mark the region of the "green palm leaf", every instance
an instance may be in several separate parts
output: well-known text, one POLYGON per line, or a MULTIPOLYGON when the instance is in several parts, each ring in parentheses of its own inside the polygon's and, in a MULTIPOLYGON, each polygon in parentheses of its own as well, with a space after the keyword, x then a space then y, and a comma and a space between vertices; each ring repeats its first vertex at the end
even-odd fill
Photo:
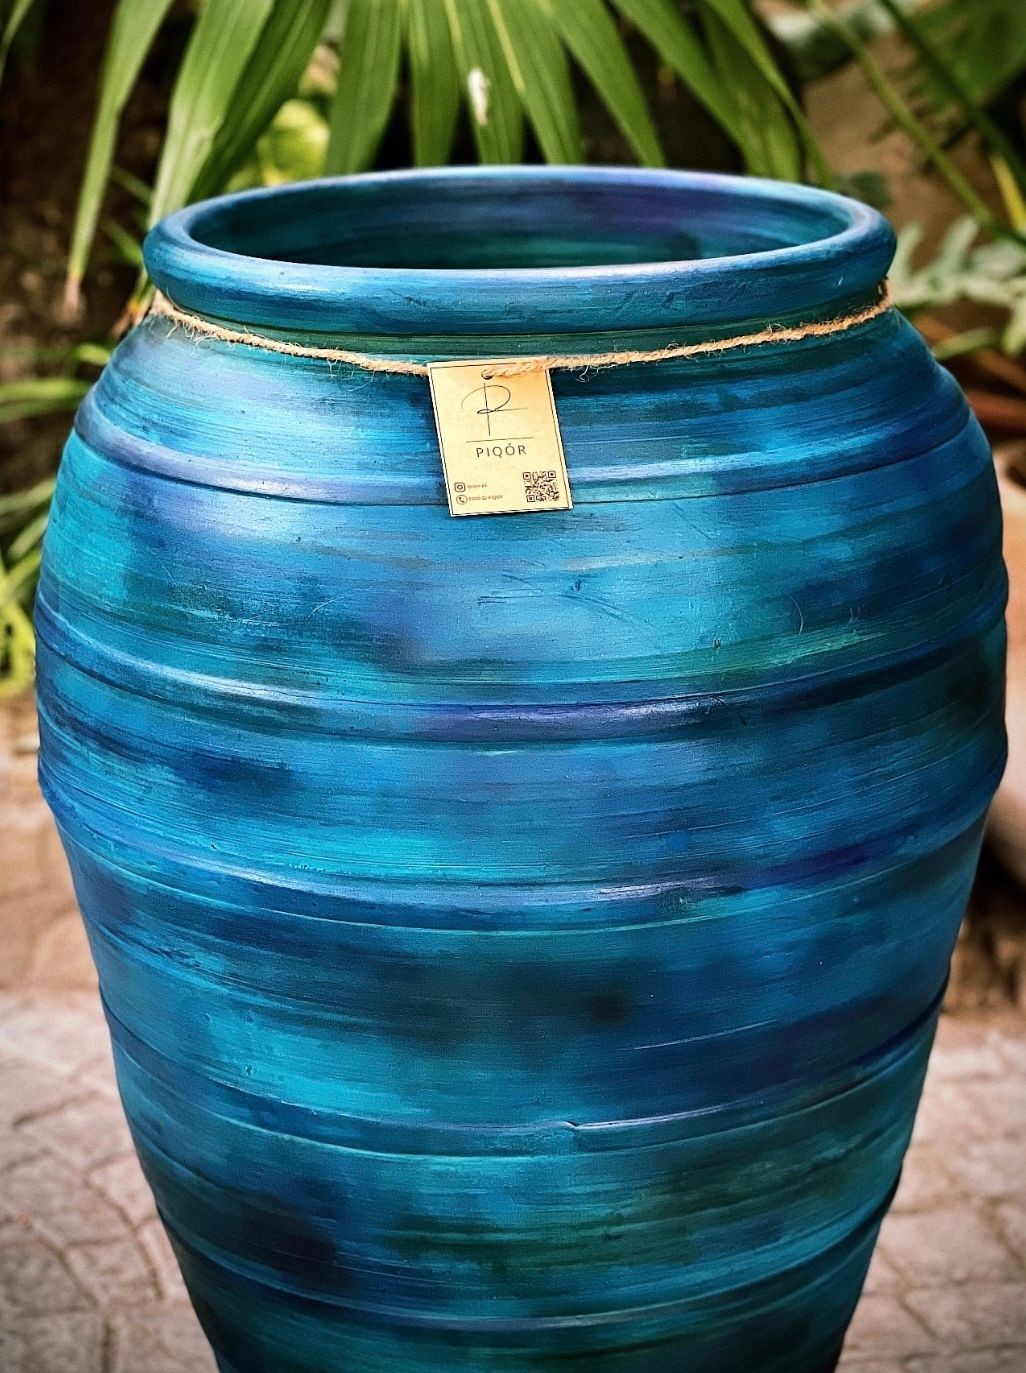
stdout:
POLYGON ((15 381, 0 385, 0 424, 56 413, 73 411, 89 389, 89 383, 80 379, 67 377, 37 377, 15 381))
POLYGON ((447 161, 452 147, 460 105, 460 88, 448 22, 444 8, 435 0, 407 0, 406 10, 407 28, 406 32, 411 89, 410 106, 410 122, 414 161, 417 166, 440 165, 447 161))
MULTIPOLYGON (((917 16, 917 24, 941 56, 949 70, 955 70, 961 83, 977 101, 986 101, 1013 80, 1026 64, 1026 7, 1021 0, 975 0, 970 4, 965 0, 941 0, 917 16)), ((948 94, 934 85, 933 92, 943 100, 948 94)))
POLYGON ((394 99, 400 52, 401 16, 398 0, 350 0, 341 43, 339 77, 330 117, 330 135, 325 160, 325 170, 329 175, 362 171, 371 165, 383 134, 394 99))
POLYGON ((49 502, 55 488, 55 478, 48 478, 30 487, 8 495, 0 496, 0 519, 21 515, 49 502))
POLYGON ((121 114, 156 34, 173 0, 119 0, 113 19, 100 76, 98 108, 94 119, 72 235, 65 292, 66 306, 73 311, 78 309, 81 282, 95 237, 103 196, 110 174, 121 114))
POLYGON ((733 140, 740 145, 745 138, 745 128, 727 88, 721 80, 693 28, 684 18, 672 0, 613 0, 621 13, 636 26, 654 48, 662 61, 678 75, 684 84, 701 102, 733 140))
POLYGON ((31 682, 33 674, 35 641, 31 621, 21 602, 27 600, 38 569, 40 555, 35 550, 8 571, 4 559, 0 557, 0 674, 0 695, 8 696, 27 687, 31 682))
MULTIPOLYGON (((744 0, 700 0, 708 15, 714 17, 737 45, 744 57, 729 64, 735 70, 743 70, 748 62, 762 80, 741 85, 738 89, 741 97, 754 95, 762 83, 775 97, 792 121, 821 181, 829 184, 833 178, 802 108, 769 50, 744 0)), ((798 179, 801 173, 801 157, 792 157, 789 150, 792 139, 772 100, 759 100, 755 120, 768 119, 763 141, 769 152, 771 164, 782 168, 773 174, 798 179)), ((719 46, 722 57, 725 47, 721 40, 719 46)))
POLYGON ((481 161, 493 163, 515 163, 521 159, 523 144, 523 111, 498 34, 493 23, 486 0, 444 0, 463 93, 468 107, 472 131, 481 161))
POLYGON ((11 47, 17 35, 35 0, 14 0, 0 31, 0 79, 1 79, 11 47))
POLYGON ((574 0, 570 5, 561 0, 536 0, 555 27, 576 61, 584 71, 638 157, 645 165, 662 166, 666 163, 639 83, 625 46, 610 12, 603 0, 574 0))
POLYGON ((281 107, 296 91, 322 32, 330 9, 331 0, 275 0, 274 8, 263 29, 231 98, 230 115, 221 122, 210 153, 190 193, 192 198, 201 198, 219 191, 249 153, 281 107))
POLYGON ((273 0, 208 0, 195 24, 171 97, 167 130, 150 208, 151 225, 170 211, 185 203, 227 119, 231 117, 235 92, 273 8, 273 0))
POLYGON ((41 543, 49 518, 49 508, 34 517, 25 525, 12 542, 8 551, 10 557, 16 561, 21 559, 28 554, 41 543))
POLYGON ((489 0, 490 13, 516 90, 545 157, 549 162, 574 163, 584 159, 576 104, 565 50, 555 30, 539 9, 536 0, 489 0))

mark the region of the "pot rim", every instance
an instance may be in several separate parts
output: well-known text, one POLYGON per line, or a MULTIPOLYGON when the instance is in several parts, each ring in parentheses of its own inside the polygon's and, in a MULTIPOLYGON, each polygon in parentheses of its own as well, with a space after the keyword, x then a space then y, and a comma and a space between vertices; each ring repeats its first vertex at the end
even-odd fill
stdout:
POLYGON ((794 183, 713 173, 609 167, 472 166, 361 174, 244 191, 193 204, 166 217, 145 238, 145 263, 154 282, 177 306, 210 319, 308 334, 410 339, 481 334, 499 337, 611 333, 652 329, 696 330, 770 320, 827 317, 871 299, 890 265, 896 240, 889 224, 875 209, 842 195, 794 183), (644 233, 646 212, 673 228, 773 241, 762 225, 776 225, 783 241, 769 247, 684 258, 557 266, 414 267, 317 263, 235 250, 222 244, 229 238, 281 234, 338 222, 338 204, 348 201, 354 213, 389 214, 435 217, 431 230, 444 241, 462 230, 473 243, 474 216, 503 214, 533 228, 542 212, 591 220, 591 230, 644 233), (619 212, 606 223, 593 218, 611 205, 619 212))

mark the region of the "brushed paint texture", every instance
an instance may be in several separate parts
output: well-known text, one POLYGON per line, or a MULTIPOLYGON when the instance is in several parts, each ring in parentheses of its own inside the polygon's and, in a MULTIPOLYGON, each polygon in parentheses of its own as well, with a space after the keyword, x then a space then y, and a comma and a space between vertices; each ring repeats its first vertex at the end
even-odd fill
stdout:
MULTIPOLYGON (((78 415, 61 467, 38 596, 41 778, 66 844, 100 977, 130 1127, 201 1319, 225 1373, 556 1373, 828 1373, 834 1366, 906 1148, 987 806, 1003 766, 1004 575, 996 487, 988 448, 956 385, 896 311, 840 336, 552 379, 575 502, 573 511, 453 521, 447 513, 427 384, 201 338, 151 316, 125 339, 78 415)), ((864 308, 888 268, 893 235, 874 211, 809 188, 679 173, 477 168, 363 177, 228 197, 172 215, 146 243, 153 278, 183 309, 289 338, 431 359, 651 347, 864 308)))

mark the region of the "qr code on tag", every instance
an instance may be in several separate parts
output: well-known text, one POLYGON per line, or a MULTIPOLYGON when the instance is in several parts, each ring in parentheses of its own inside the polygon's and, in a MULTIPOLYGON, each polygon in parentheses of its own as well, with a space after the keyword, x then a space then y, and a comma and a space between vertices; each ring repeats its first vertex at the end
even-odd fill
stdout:
POLYGON ((551 470, 523 471, 522 476, 524 485, 525 497, 528 503, 538 503, 559 501, 560 495, 556 471, 551 470))

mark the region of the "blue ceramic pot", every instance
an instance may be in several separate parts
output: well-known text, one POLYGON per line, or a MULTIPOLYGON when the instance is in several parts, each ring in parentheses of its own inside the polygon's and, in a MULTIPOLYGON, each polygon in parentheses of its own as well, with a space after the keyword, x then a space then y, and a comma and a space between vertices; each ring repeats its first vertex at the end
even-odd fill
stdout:
MULTIPOLYGON (((591 1373, 824 1373, 833 1368, 907 1144, 986 808, 1002 768, 1003 575, 996 485, 986 444, 959 391, 901 316, 891 310, 848 332, 691 359, 553 377, 575 505, 570 512, 455 520, 447 512, 427 383, 206 338, 151 315, 126 340, 81 410, 63 461, 38 598, 43 783, 65 838, 109 1016, 123 1098, 146 1173, 221 1367, 231 1373, 417 1373, 587 1369, 591 1373)), ((826 192, 676 172, 497 169, 370 176, 241 194, 176 213, 146 243, 152 277, 181 308, 241 330, 416 359, 639 349, 833 318, 870 306, 892 255, 892 232, 875 212, 826 192)))

